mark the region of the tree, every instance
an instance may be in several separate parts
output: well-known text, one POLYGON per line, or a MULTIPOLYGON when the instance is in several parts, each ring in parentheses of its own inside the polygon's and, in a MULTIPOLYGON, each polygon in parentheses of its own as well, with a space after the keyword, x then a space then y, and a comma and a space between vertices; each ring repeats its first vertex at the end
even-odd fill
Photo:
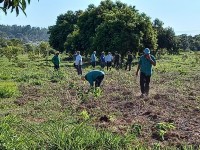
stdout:
POLYGON ((187 50, 185 49, 189 48, 189 42, 187 34, 183 34, 179 36, 178 37, 178 47, 184 50, 187 50))
POLYGON ((157 33, 158 45, 158 49, 167 49, 167 51, 171 54, 178 53, 178 49, 177 38, 175 37, 175 33, 173 29, 170 27, 165 28, 163 27, 164 23, 158 19, 157 18, 153 21, 153 25, 154 29, 157 33))
POLYGON ((27 4, 31 4, 30 3, 31 0, 0 0, 0 4, 2 4, 2 7, 1 5, 0 9, 6 13, 4 14, 7 14, 7 10, 8 10, 10 9, 12 13, 15 9, 17 17, 19 14, 19 10, 23 10, 22 11, 26 16, 26 12, 25 12, 27 4))
POLYGON ((144 14, 139 14, 135 7, 128 6, 122 2, 118 1, 114 3, 110 0, 102 1, 98 7, 94 7, 93 5, 89 5, 87 10, 79 17, 78 22, 79 32, 82 45, 83 49, 87 55, 89 53, 96 49, 98 54, 101 51, 110 51, 112 52, 117 51, 121 53, 123 58, 127 51, 131 51, 135 53, 140 49, 140 52, 146 46, 150 48, 156 48, 156 44, 157 40, 156 37, 156 33, 153 29, 152 24, 149 17, 144 14))
POLYGON ((67 36, 73 32, 76 28, 77 21, 79 16, 81 15, 82 11, 78 11, 74 12, 72 11, 68 11, 66 14, 58 16, 57 18, 56 25, 52 26, 49 27, 49 31, 48 33, 50 34, 49 41, 50 45, 55 49, 62 52, 65 50, 64 47, 64 43, 66 42, 67 36))
POLYGON ((41 52, 44 58, 45 56, 45 58, 49 56, 49 52, 50 48, 49 43, 45 42, 41 42, 39 46, 40 54, 41 52))

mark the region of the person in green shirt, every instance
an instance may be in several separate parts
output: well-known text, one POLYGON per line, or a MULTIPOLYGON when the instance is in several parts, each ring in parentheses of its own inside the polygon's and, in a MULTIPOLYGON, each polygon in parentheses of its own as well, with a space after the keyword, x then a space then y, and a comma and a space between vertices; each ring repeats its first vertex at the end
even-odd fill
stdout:
POLYGON ((145 48, 144 51, 144 55, 141 56, 139 60, 138 67, 136 72, 136 76, 138 76, 139 69, 140 71, 140 82, 141 94, 142 92, 141 97, 144 97, 146 93, 147 97, 149 93, 149 88, 150 80, 152 73, 152 65, 155 66, 156 66, 156 60, 154 56, 150 54, 150 52, 149 48, 145 48))
POLYGON ((82 76, 82 80, 83 79, 87 80, 90 84, 91 88, 92 87, 95 85, 95 89, 96 87, 100 87, 100 85, 104 78, 105 73, 103 71, 97 70, 91 70, 93 71, 89 71, 85 76, 82 76), (95 84, 94 83, 95 81, 95 84))
POLYGON ((127 70, 129 66, 129 71, 131 71, 131 67, 133 59, 133 56, 130 51, 128 51, 127 60, 125 68, 125 70, 127 70))
POLYGON ((53 65, 54 63, 54 68, 55 70, 59 70, 60 66, 60 62, 59 51, 55 52, 55 54, 52 59, 53 65))

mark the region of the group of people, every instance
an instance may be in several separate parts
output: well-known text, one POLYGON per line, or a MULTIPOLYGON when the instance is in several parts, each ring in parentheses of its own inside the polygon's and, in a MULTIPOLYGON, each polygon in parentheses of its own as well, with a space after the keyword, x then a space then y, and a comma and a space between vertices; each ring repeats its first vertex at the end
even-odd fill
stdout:
MULTIPOLYGON (((110 51, 109 53, 108 51, 108 53, 106 56, 104 50, 101 54, 100 58, 99 61, 100 59, 100 64, 101 68, 104 68, 105 66, 107 67, 107 71, 110 70, 111 70, 112 66, 117 69, 119 69, 120 65, 121 57, 121 55, 116 51, 113 56, 110 51), (112 64, 113 62, 113 66, 112 64)), ((127 56, 127 61, 125 65, 125 70, 127 70, 129 66, 129 71, 131 70, 131 65, 133 60, 133 56, 130 51, 128 51, 127 56)), ((93 68, 95 68, 97 61, 96 52, 95 50, 91 56, 91 64, 93 68)))
MULTIPOLYGON (((140 83, 141 97, 148 96, 149 92, 149 88, 150 80, 152 73, 152 66, 156 66, 156 60, 154 56, 150 54, 150 50, 149 48, 145 48, 143 52, 145 53, 140 57, 138 64, 137 70, 136 72, 136 76, 138 76, 140 70, 140 83)), ((86 75, 81 77, 83 79, 88 81, 91 87, 95 86, 96 87, 100 87, 100 85, 102 82, 104 78, 105 74, 103 71, 97 70, 91 70, 93 71, 89 71, 86 75)), ((119 67, 120 57, 120 53, 119 55, 116 51, 114 56, 114 58, 110 52, 107 53, 109 54, 105 56, 105 54, 103 51, 100 58, 101 67, 104 68, 106 64, 107 68, 107 70, 111 69, 112 64, 112 60, 114 62, 114 66, 117 68, 119 67)), ((82 56, 80 55, 80 51, 77 51, 75 55, 74 56, 74 67, 77 69, 78 75, 82 75, 82 56)), ((54 67, 57 71, 59 68, 60 58, 58 57, 59 53, 58 51, 52 59, 53 64, 54 62, 54 67)), ((126 65, 126 70, 129 66, 129 70, 131 70, 131 66, 133 59, 133 57, 131 53, 129 51, 128 54, 126 65)), ((97 60, 96 56, 96 52, 95 50, 91 56, 91 63, 93 67, 94 68, 95 68, 97 60)))

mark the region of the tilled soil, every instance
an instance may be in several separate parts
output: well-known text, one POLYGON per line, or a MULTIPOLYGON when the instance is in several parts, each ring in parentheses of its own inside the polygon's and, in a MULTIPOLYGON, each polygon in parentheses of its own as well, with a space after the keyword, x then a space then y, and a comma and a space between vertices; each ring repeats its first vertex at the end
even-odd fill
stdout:
POLYGON ((141 131, 138 137, 139 140, 150 145, 157 142, 160 142, 164 145, 180 146, 182 144, 200 145, 200 105, 197 97, 200 92, 192 91, 187 94, 181 93, 176 89, 158 89, 152 88, 149 96, 147 97, 141 98, 138 86, 128 87, 118 85, 116 86, 111 84, 103 87, 101 96, 97 97, 88 94, 86 87, 80 90, 75 88, 69 88, 67 84, 58 88, 52 83, 46 93, 41 91, 37 86, 33 86, 25 87, 21 86, 22 96, 18 98, 15 102, 17 105, 21 106, 32 100, 37 101, 50 95, 53 96, 58 97, 63 108, 69 107, 78 113, 85 109, 93 119, 93 124, 98 128, 105 128, 115 133, 123 134, 127 133, 132 125, 136 124, 141 126, 141 131), (172 123, 174 124, 175 128, 167 131, 163 139, 157 134, 156 124, 161 122, 172 123))

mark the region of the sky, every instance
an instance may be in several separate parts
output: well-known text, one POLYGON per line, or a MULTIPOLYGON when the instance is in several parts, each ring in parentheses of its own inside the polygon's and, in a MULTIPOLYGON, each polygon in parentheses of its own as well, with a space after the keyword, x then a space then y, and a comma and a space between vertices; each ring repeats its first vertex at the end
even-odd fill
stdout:
MULTIPOLYGON (((144 13, 151 18, 152 22, 156 17, 164 23, 164 27, 172 27, 177 35, 183 34, 194 35, 200 34, 200 21, 199 17, 200 13, 200 0, 120 0, 120 1, 129 5, 135 6, 140 13, 144 13)), ((16 18, 16 14, 8 12, 7 16, 0 10, 0 24, 7 25, 30 25, 33 27, 43 27, 48 28, 48 26, 55 25, 57 16, 64 14, 69 10, 75 11, 80 10, 86 10, 89 4, 93 4, 96 6, 100 5, 101 0, 43 0, 31 0, 31 4, 27 6, 26 12, 28 16, 26 16, 21 12, 16 18)), ((112 1, 115 2, 115 0, 112 1)))

